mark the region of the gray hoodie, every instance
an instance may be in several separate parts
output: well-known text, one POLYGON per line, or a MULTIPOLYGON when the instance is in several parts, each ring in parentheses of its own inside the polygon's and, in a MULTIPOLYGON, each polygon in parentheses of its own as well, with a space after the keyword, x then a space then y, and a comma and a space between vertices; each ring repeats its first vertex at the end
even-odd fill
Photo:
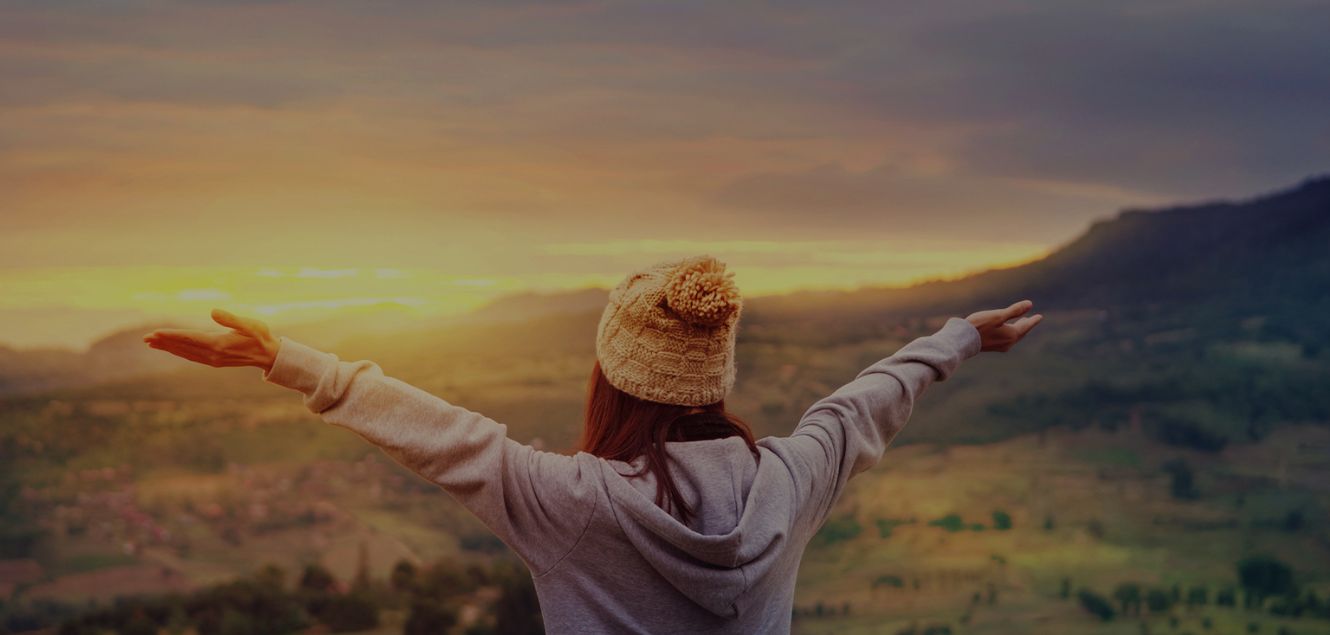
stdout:
POLYGON ((639 471, 641 458, 631 463, 601 459, 584 452, 569 455, 539 450, 507 437, 507 426, 387 375, 371 360, 347 361, 283 336, 273 367, 262 375, 265 381, 302 392, 305 405, 325 421, 353 430, 400 463, 439 486, 478 517, 526 563, 532 575, 548 633, 760 633, 789 632, 797 571, 806 544, 823 523, 851 477, 875 464, 907 420, 916 400, 932 382, 946 380, 962 362, 980 352, 980 334, 967 320, 952 317, 935 334, 919 338, 861 371, 853 380, 808 407, 790 436, 760 438, 758 462, 741 437, 666 443, 678 487, 696 515, 687 525, 654 504, 655 483, 650 474, 633 479, 622 475, 639 471))

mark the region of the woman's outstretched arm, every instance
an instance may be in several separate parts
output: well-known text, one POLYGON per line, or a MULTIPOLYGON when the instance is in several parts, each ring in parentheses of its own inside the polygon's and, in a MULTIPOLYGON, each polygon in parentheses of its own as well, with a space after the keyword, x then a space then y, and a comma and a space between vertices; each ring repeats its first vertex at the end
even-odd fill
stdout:
POLYGON ((254 365, 264 370, 263 380, 301 392, 306 407, 327 422, 348 428, 385 451, 391 458, 439 486, 468 508, 528 563, 534 575, 547 571, 572 548, 588 524, 597 499, 598 464, 588 455, 570 456, 538 450, 507 437, 507 426, 384 374, 379 365, 367 360, 347 361, 284 336, 273 338, 261 322, 216 311, 213 317, 252 342, 231 335, 163 328, 144 338, 150 345, 202 363, 217 366, 254 365))
POLYGON ((791 436, 772 440, 772 448, 790 467, 802 505, 813 528, 818 527, 840 497, 849 479, 876 464, 910 417, 915 402, 933 382, 947 380, 964 361, 983 351, 1007 351, 1042 319, 1040 314, 1007 323, 1029 311, 1033 303, 1020 301, 1004 309, 976 312, 967 318, 951 317, 938 332, 913 340, 893 354, 863 369, 853 380, 807 408, 791 436))

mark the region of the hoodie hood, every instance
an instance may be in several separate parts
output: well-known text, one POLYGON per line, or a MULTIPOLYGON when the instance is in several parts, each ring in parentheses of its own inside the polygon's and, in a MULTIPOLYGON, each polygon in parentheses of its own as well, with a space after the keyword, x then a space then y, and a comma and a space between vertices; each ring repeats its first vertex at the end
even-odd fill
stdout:
POLYGON ((736 617, 743 593, 773 565, 790 532, 794 516, 793 495, 772 472, 784 469, 777 457, 759 445, 760 465, 741 436, 718 439, 666 443, 672 474, 681 494, 695 512, 687 524, 655 504, 656 480, 649 471, 637 478, 645 462, 641 457, 631 462, 604 461, 605 481, 613 510, 625 535, 654 569, 682 593, 717 616, 736 617))

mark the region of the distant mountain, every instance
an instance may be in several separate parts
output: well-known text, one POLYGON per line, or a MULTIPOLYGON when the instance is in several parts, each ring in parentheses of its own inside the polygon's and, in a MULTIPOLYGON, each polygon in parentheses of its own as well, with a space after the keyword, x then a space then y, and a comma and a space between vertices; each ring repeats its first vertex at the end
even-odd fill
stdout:
POLYGON ((519 322, 546 316, 576 314, 603 310, 608 299, 608 290, 600 288, 588 288, 570 291, 548 292, 528 292, 503 296, 484 306, 450 320, 451 324, 489 324, 507 322, 519 322))
POLYGON ((1157 211, 1129 210, 1110 221, 1097 222, 1083 236, 1044 259, 1024 267, 977 276, 952 286, 966 296, 1002 298, 1020 289, 1043 298, 1047 305, 1059 308, 1085 308, 1118 305, 1210 303, 1220 297, 1225 302, 1281 302, 1288 298, 1307 299, 1325 295, 1330 283, 1330 177, 1321 177, 1284 191, 1241 202, 1222 202, 1169 208, 1157 211))
POLYGON ((145 346, 142 341, 142 333, 158 328, 177 328, 183 326, 175 323, 157 323, 117 331, 98 340, 85 352, 80 353, 61 349, 37 349, 17 350, 0 345, 0 395, 96 383, 132 375, 180 370, 190 365, 188 361, 161 353, 145 346))
MULTIPOLYGON (((284 326, 280 329, 282 334, 306 342, 317 342, 325 346, 333 346, 347 338, 369 335, 381 335, 410 330, 439 326, 445 322, 437 318, 420 316, 411 308, 395 302, 384 302, 378 304, 341 309, 327 318, 284 326)), ((208 328, 221 328, 214 323, 208 328)))
POLYGON ((1330 285, 1330 175, 1306 180, 1294 188, 1239 202, 1214 202, 1149 210, 1125 210, 1114 219, 1095 222, 1086 233, 1041 260, 1016 267, 991 270, 957 280, 929 282, 906 288, 869 288, 845 292, 805 292, 753 299, 754 321, 863 316, 950 314, 1003 305, 1020 298, 1031 298, 1040 310, 1106 308, 1138 310, 1152 307, 1218 305, 1234 309, 1247 305, 1325 305, 1330 285))
POLYGON ((607 300, 608 290, 595 288, 561 292, 526 292, 503 296, 475 310, 456 316, 419 321, 404 328, 373 330, 360 330, 341 338, 304 338, 306 333, 289 330, 283 331, 292 337, 317 346, 324 342, 337 341, 337 351, 345 357, 365 357, 383 361, 413 360, 425 357, 476 355, 491 357, 510 355, 535 355, 567 352, 588 353, 593 345, 596 321, 607 300))
MULTIPOLYGON (((953 280, 935 281, 904 288, 866 288, 850 291, 809 291, 748 299, 741 341, 766 326, 842 332, 880 327, 885 319, 963 314, 977 309, 1001 306, 1020 298, 1031 298, 1039 311, 1097 309, 1119 312, 1152 311, 1219 316, 1257 312, 1282 316, 1283 329, 1324 340, 1330 308, 1330 175, 1306 180, 1294 188, 1242 201, 1220 201, 1149 210, 1126 210, 1111 219, 1096 222, 1084 234, 1039 261, 953 280)), ((608 289, 590 288, 567 292, 514 294, 457 317, 420 319, 402 307, 371 307, 363 311, 285 328, 284 335, 349 355, 373 355, 375 359, 410 359, 439 354, 504 354, 521 351, 588 352, 592 344, 596 320, 606 301, 608 289)), ((18 351, 0 346, 0 394, 91 383, 138 374, 173 371, 190 363, 142 346, 140 334, 163 325, 146 325, 105 336, 85 354, 52 350, 18 351)))

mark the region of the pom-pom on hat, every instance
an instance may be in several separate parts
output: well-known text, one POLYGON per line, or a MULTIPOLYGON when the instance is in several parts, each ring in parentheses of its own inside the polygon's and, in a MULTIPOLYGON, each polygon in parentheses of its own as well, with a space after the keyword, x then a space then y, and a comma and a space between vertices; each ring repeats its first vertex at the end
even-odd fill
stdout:
POLYGON ((610 293, 597 330, 596 356, 609 383, 622 391, 645 400, 678 405, 699 406, 714 403, 726 397, 735 381, 734 349, 738 323, 742 310, 742 299, 731 272, 726 272, 724 264, 708 254, 658 263, 628 274, 610 293))

